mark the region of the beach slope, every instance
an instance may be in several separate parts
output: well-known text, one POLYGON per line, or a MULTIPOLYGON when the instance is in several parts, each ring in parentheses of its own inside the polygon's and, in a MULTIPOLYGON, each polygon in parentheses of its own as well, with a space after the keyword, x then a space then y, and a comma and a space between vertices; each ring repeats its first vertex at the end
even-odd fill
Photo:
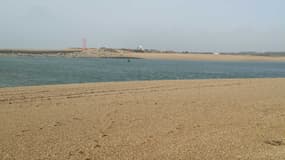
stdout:
POLYGON ((102 83, 46 86, 32 87, 0 88, 0 160, 13 159, 22 160, 41 159, 64 160, 69 159, 73 160, 118 159, 139 159, 143 160, 160 159, 190 159, 201 160, 210 159, 223 160, 236 159, 265 160, 271 159, 278 160, 285 160, 285 79, 239 79, 235 80, 194 80, 102 83))

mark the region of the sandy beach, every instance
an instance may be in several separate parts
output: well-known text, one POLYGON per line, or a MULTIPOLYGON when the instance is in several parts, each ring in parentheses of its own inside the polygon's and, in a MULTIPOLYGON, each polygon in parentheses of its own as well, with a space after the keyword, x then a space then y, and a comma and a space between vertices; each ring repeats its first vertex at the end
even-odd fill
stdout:
POLYGON ((185 60, 204 61, 278 61, 283 62, 285 61, 285 57, 274 57, 264 56, 244 55, 223 55, 203 54, 193 54, 189 53, 189 54, 161 53, 145 53, 147 54, 142 54, 130 55, 138 58, 151 59, 173 60, 185 60))
POLYGON ((111 58, 138 58, 147 59, 168 60, 180 60, 207 61, 268 61, 279 62, 283 62, 285 61, 285 57, 283 56, 265 56, 259 55, 261 56, 253 55, 227 55, 201 54, 197 54, 189 53, 185 54, 179 53, 166 53, 162 52, 158 53, 154 52, 143 53, 137 52, 131 52, 119 50, 114 50, 118 52, 116 52, 104 51, 96 49, 91 49, 83 51, 81 53, 73 55, 76 57, 90 57, 111 58))
POLYGON ((4 88, 0 89, 0 160, 12 159, 21 160, 43 159, 54 160, 66 160, 129 159, 147 160, 156 159, 187 159, 203 160, 207 159, 224 160, 234 159, 263 160, 285 160, 285 79, 239 79, 235 80, 198 80, 130 82, 62 85, 30 87, 4 88))

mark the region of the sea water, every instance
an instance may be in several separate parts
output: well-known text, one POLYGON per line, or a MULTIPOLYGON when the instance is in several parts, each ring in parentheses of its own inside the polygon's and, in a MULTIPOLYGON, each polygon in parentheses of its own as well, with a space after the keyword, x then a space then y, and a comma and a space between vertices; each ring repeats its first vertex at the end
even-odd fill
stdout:
POLYGON ((94 82, 130 81, 137 80, 167 80, 190 79, 215 79, 220 78, 224 79, 231 78, 264 78, 285 77, 285 62, 223 62, 201 61, 188 61, 166 60, 157 60, 135 59, 127 60, 129 59, 113 59, 91 58, 76 58, 54 57, 43 57, 19 56, 17 57, 0 57, 0 87, 27 86, 37 85, 60 84, 94 82))

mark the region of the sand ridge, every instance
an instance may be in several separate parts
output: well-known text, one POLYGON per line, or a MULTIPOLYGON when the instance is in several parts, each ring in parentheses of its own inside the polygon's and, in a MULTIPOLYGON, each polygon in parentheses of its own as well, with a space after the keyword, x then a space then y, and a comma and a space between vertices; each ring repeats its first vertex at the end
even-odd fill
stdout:
POLYGON ((92 49, 88 49, 84 50, 78 49, 53 50, 15 50, 11 49, 3 50, 0 49, 0 56, 50 56, 71 57, 100 58, 133 58, 144 59, 167 60, 179 60, 190 61, 188 60, 197 61, 248 61, 281 62, 285 62, 285 56, 266 56, 261 54, 259 55, 246 55, 236 54, 238 55, 230 54, 224 54, 216 55, 208 53, 209 54, 189 53, 181 53, 171 52, 171 53, 160 51, 162 52, 147 52, 141 53, 143 52, 128 51, 120 49, 98 49, 94 48, 92 49))
POLYGON ((191 80, 169 81, 119 82, 44 86, 5 88, 0 89, 0 159, 19 159, 23 160, 38 159, 81 159, 85 160, 106 159, 214 159, 267 159, 285 159, 285 79, 235 79, 233 80, 191 80))
POLYGON ((186 60, 201 61, 256 61, 283 62, 285 61, 285 57, 280 56, 274 57, 275 56, 249 55, 239 55, 241 54, 236 55, 232 54, 233 55, 227 55, 223 54, 219 55, 209 54, 197 54, 189 53, 185 54, 179 53, 173 53, 159 52, 161 53, 153 52, 147 52, 145 53, 116 50, 112 52, 110 51, 103 51, 96 49, 89 49, 84 51, 74 56, 77 57, 91 57, 112 58, 138 58, 147 59, 168 60, 181 60, 188 61, 186 60))

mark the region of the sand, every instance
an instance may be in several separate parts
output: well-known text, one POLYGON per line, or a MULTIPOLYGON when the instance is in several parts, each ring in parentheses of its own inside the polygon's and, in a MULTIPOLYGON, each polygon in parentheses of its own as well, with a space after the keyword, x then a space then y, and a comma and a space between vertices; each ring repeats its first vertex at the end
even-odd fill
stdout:
POLYGON ((134 53, 130 55, 127 56, 137 57, 135 58, 153 59, 170 60, 185 60, 204 61, 268 61, 283 62, 285 61, 285 57, 276 57, 264 56, 244 55, 223 55, 203 54, 190 54, 192 53, 186 54, 185 54, 165 53, 134 53))
POLYGON ((147 53, 133 52, 120 50, 116 50, 108 51, 110 50, 87 49, 89 50, 85 50, 78 54, 72 55, 75 57, 88 57, 119 58, 138 58, 147 59, 168 60, 179 60, 206 61, 267 61, 280 62, 284 62, 285 60, 285 56, 279 56, 273 57, 275 56, 249 55, 228 55, 220 54, 222 55, 206 54, 197 54, 189 53, 185 54, 179 53, 169 53, 159 52, 161 53, 153 52, 145 52, 147 53))
POLYGON ((44 160, 68 160, 127 159, 150 160, 154 159, 215 160, 243 159, 254 160, 285 160, 285 79, 238 79, 236 80, 194 80, 102 83, 46 86, 32 87, 4 88, 0 89, 0 160, 10 159, 27 160, 39 159, 44 160))
POLYGON ((82 50, 76 49, 54 50, 16 50, 11 49, 3 50, 0 49, 0 57, 3 56, 50 56, 73 57, 97 58, 138 58, 145 59, 168 60, 183 60, 188 61, 186 60, 199 61, 258 61, 281 62, 285 62, 285 56, 264 56, 258 55, 260 56, 252 55, 228 55, 200 54, 186 53, 188 54, 176 53, 169 53, 159 52, 161 53, 153 52, 141 53, 116 49, 92 49, 82 50))
POLYGON ((72 55, 75 57, 81 57, 112 58, 139 58, 146 59, 167 60, 181 60, 188 61, 186 60, 199 61, 260 61, 285 62, 285 56, 281 57, 266 56, 246 55, 225 55, 203 54, 197 54, 189 53, 185 54, 179 53, 165 53, 161 52, 161 53, 152 52, 144 53, 130 52, 122 51, 112 52, 90 49, 82 52, 78 54, 72 55))

